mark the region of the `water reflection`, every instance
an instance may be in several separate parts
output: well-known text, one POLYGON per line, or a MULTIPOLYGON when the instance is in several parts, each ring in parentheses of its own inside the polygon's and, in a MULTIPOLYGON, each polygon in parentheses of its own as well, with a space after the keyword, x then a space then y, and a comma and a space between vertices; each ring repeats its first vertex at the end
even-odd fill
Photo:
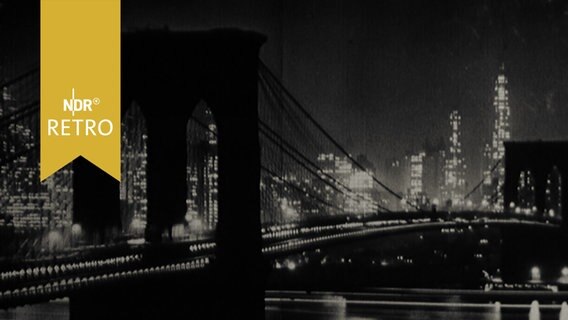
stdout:
POLYGON ((329 311, 328 319, 333 320, 341 320, 346 319, 347 313, 346 315, 347 306, 346 299, 342 297, 338 296, 323 296, 324 303, 323 304, 324 309, 329 311))
MULTIPOLYGON (((317 299, 274 300, 267 300, 266 307, 266 320, 370 320, 374 319, 387 320, 444 320, 448 319, 455 320, 568 320, 568 304, 564 302, 560 305, 541 304, 535 300, 529 305, 520 308, 498 302, 477 307, 454 307, 434 308, 420 305, 412 306, 370 305, 354 303, 340 295, 330 294, 321 296, 317 299)), ((22 307, 6 310, 0 310, 0 320, 58 320, 69 319, 68 300, 64 299, 48 303, 22 307)))
POLYGON ((559 316, 559 320, 568 320, 568 304, 565 302, 563 302, 561 306, 560 314, 559 316))
POLYGON ((498 300, 494 305, 493 317, 490 319, 495 320, 501 320, 501 304, 498 300))
POLYGON ((58 320, 69 319, 69 305, 67 299, 61 299, 53 302, 35 305, 21 307, 10 309, 6 309, 0 310, 0 320, 58 320))
POLYGON ((529 314, 529 320, 539 320, 541 319, 540 315, 540 311, 539 302, 535 300, 531 304, 529 314))

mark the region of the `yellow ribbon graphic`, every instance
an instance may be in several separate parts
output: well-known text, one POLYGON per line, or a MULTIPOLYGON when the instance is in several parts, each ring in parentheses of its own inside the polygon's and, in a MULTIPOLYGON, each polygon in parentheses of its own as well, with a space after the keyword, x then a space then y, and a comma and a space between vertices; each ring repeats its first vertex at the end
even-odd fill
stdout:
POLYGON ((78 156, 82 156, 105 171, 116 179, 120 181, 120 0, 41 0, 41 176, 42 181, 78 156))

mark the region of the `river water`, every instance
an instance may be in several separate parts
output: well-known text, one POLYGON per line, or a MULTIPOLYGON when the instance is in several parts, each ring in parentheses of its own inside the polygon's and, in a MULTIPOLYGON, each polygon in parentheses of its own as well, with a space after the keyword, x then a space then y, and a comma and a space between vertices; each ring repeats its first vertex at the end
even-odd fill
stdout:
MULTIPOLYGON (((535 304, 522 307, 511 308, 506 306, 501 307, 489 304, 485 307, 459 306, 436 307, 415 305, 416 306, 395 306, 351 304, 338 298, 312 302, 267 301, 266 310, 266 320, 369 320, 373 319, 382 320, 441 320, 445 319, 458 320, 568 320, 568 307, 557 305, 547 305, 539 306, 535 304)), ((48 303, 0 311, 0 320, 57 320, 69 318, 68 300, 60 300, 48 303)))

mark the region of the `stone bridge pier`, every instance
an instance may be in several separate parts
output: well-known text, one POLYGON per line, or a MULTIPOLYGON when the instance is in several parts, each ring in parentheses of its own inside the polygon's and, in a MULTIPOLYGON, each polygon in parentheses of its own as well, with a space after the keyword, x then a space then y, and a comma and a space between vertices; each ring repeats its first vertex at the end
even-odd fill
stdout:
MULTIPOLYGON (((145 116, 147 128, 147 192, 148 208, 146 238, 156 249, 151 259, 160 260, 160 244, 173 225, 183 222, 186 214, 187 182, 187 152, 186 129, 188 120, 199 101, 204 100, 211 110, 217 125, 218 139, 218 220, 216 231, 217 250, 213 268, 200 277, 186 276, 159 279, 95 289, 71 297, 71 318, 76 319, 170 319, 189 318, 192 313, 195 319, 260 319, 264 317, 264 286, 266 270, 264 266, 261 249, 259 184, 260 178, 260 153, 258 137, 257 80, 258 53, 266 38, 256 33, 230 29, 197 32, 148 31, 124 34, 122 38, 122 114, 135 102, 145 116)), ((105 176, 85 160, 77 160, 75 175, 75 220, 84 223, 87 229, 102 230, 119 226, 118 183, 105 176), (90 181, 97 181, 97 189, 102 190, 95 199, 89 198, 90 181)))

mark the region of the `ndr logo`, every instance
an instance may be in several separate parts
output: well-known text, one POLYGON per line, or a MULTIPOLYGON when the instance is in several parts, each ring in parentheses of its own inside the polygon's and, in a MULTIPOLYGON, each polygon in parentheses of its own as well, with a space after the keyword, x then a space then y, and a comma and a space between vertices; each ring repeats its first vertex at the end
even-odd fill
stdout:
POLYGON ((100 104, 100 98, 86 99, 81 99, 75 98, 75 90, 76 89, 72 88, 72 95, 71 99, 64 99, 63 106, 63 111, 70 111, 74 117, 75 112, 92 111, 92 106, 95 105, 95 106, 100 104))
POLYGON ((109 119, 103 119, 97 120, 86 117, 79 117, 75 118, 75 112, 93 112, 92 107, 100 104, 100 98, 86 99, 80 99, 75 97, 75 90, 73 87, 71 99, 63 99, 63 112, 72 112, 73 118, 71 119, 68 118, 64 119, 47 119, 47 130, 48 136, 109 136, 113 131, 113 122, 109 119))

